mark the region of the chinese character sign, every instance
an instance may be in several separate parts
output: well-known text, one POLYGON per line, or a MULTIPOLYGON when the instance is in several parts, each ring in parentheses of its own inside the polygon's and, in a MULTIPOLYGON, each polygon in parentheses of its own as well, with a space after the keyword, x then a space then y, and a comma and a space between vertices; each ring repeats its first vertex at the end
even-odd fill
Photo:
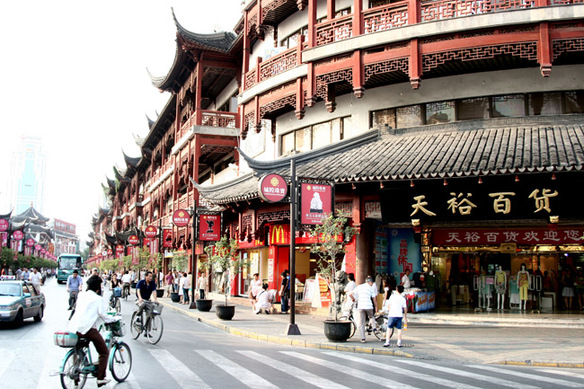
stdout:
POLYGON ((433 245, 448 246, 481 245, 499 245, 503 243, 513 243, 526 245, 541 244, 550 245, 573 244, 582 244, 584 235, 584 228, 558 228, 554 230, 543 228, 517 229, 451 229, 438 229, 433 230, 432 239, 433 245))
POLYGON ((332 185, 305 183, 301 184, 301 224, 322 224, 322 218, 331 213, 332 211, 332 185))
POLYGON ((272 202, 277 202, 281 201, 286 197, 288 188, 287 183, 283 177, 277 174, 269 174, 260 178, 259 183, 259 194, 261 198, 265 201, 272 202))
POLYGON ((419 243, 416 243, 414 239, 414 231, 410 228, 393 228, 389 230, 389 272, 400 277, 408 268, 412 273, 421 271, 421 253, 419 243))
POLYGON ((220 240, 221 218, 221 214, 217 214, 213 215, 199 215, 199 235, 198 239, 204 241, 216 241, 220 240))

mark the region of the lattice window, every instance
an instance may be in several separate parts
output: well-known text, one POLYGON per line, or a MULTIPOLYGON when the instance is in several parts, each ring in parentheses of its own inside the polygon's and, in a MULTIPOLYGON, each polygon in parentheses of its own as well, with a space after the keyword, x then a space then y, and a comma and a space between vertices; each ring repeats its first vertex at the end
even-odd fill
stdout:
POLYGON ((434 53, 423 55, 423 71, 426 72, 439 66, 449 61, 459 60, 462 61, 471 61, 483 59, 493 58, 500 55, 507 55, 518 56, 525 59, 537 61, 537 46, 536 42, 524 42, 526 43, 507 44, 503 45, 476 47, 453 51, 434 53))
POLYGON ((326 98, 328 85, 340 82, 345 81, 352 84, 352 69, 345 69, 341 70, 316 76, 316 96, 322 98, 326 98))
POLYGON ((364 26, 364 32, 367 34, 391 29, 408 25, 408 18, 409 13, 407 4, 390 4, 382 7, 369 9, 363 12, 364 26))
POLYGON ((268 79, 281 73, 293 68, 297 66, 297 50, 291 49, 274 57, 267 61, 260 64, 260 81, 268 79))
POLYGON ((503 1, 497 0, 440 0, 436 1, 433 0, 429 1, 423 1, 420 6, 421 22, 425 22, 479 14, 505 11, 509 10, 530 8, 535 6, 535 0, 507 0, 503 1))
POLYGON ((568 52, 580 52, 584 51, 584 38, 576 38, 578 39, 560 40, 555 40, 552 42, 553 58, 554 60, 562 54, 568 52))
POLYGON ((246 89, 250 88, 256 84, 256 70, 254 69, 246 73, 245 78, 245 87, 246 89))
POLYGON ((317 25, 316 28, 316 45, 318 46, 346 39, 352 37, 352 15, 346 17, 334 19, 317 25))
POLYGON ((296 107, 296 93, 291 95, 287 96, 277 100, 272 101, 260 107, 260 117, 263 118, 267 113, 274 112, 287 106, 294 108, 296 107))
POLYGON ((257 217, 258 221, 258 225, 261 225, 260 226, 264 223, 269 223, 280 222, 284 220, 289 220, 290 218, 290 214, 289 210, 282 210, 280 211, 267 212, 259 214, 258 215, 257 217))
POLYGON ((372 77, 376 75, 384 74, 393 72, 398 71, 408 74, 409 68, 409 62, 407 58, 397 58, 376 63, 370 64, 364 66, 365 83, 372 77))

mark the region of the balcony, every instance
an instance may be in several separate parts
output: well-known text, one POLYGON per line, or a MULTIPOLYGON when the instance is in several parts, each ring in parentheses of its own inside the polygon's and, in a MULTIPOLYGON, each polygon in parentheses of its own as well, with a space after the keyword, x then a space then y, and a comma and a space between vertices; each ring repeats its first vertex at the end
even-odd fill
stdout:
POLYGON ((200 123, 197 122, 197 116, 195 112, 182 124, 180 130, 177 135, 177 139, 180 140, 187 135, 188 135, 190 130, 196 125, 212 127, 234 129, 239 127, 239 113, 233 112, 202 110, 200 123))

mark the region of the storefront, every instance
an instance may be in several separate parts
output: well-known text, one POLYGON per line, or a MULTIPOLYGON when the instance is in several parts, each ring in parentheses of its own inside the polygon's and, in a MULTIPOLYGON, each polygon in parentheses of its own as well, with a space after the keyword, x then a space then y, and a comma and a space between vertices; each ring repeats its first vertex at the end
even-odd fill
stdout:
POLYGON ((398 280, 408 267, 414 276, 419 271, 427 286, 429 280, 437 292, 437 303, 444 305, 464 305, 493 308, 496 303, 486 298, 495 299, 495 273, 500 269, 505 275, 506 308, 519 308, 518 300, 517 275, 523 264, 529 275, 529 308, 557 309, 562 306, 561 291, 563 274, 575 275, 582 262, 584 227, 584 210, 574 188, 582 187, 582 178, 577 175, 535 174, 474 179, 466 178, 416 182, 407 187, 387 189, 382 201, 383 217, 386 227, 388 258, 387 271, 398 280), (406 223, 412 226, 408 228, 391 228, 392 224, 403 227, 406 223))

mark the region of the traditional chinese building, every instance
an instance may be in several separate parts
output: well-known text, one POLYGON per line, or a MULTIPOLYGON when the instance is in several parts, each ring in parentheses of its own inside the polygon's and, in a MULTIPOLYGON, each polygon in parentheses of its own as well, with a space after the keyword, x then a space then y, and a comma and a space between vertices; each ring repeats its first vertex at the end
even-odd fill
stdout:
MULTIPOLYGON (((153 80, 156 86, 173 94, 142 145, 142 156, 135 173, 124 173, 115 188, 114 219, 133 220, 129 207, 141 208, 142 223, 169 226, 170 212, 201 204, 222 212, 224 229, 239 240, 241 253, 252 262, 235 284, 235 294, 244 293, 249 275, 257 272, 275 288, 282 270, 288 268, 290 206, 286 203, 269 204, 259 198, 258 178, 267 172, 289 175, 290 160, 294 160, 300 179, 334 182, 334 206, 348 216, 360 233, 348 244, 345 265, 361 282, 368 273, 400 277, 407 268, 414 272, 417 286, 431 286, 444 296, 455 286, 466 285, 471 295, 480 272, 491 274, 500 265, 513 278, 522 263, 535 275, 540 271, 549 275, 574 272, 581 262, 584 210, 575 188, 581 187, 583 162, 584 66, 584 4, 554 0, 496 2, 452 0, 423 1, 297 0, 246 0, 242 19, 233 33, 197 34, 184 30, 177 21, 177 55, 168 76, 153 80), (231 150, 237 144, 241 153, 231 150)), ((316 269, 307 247, 306 227, 300 225, 296 250, 298 279, 313 277, 316 269)), ((173 246, 190 248, 190 229, 173 227, 173 246)), ((121 230, 134 224, 121 221, 121 230)), ((551 293, 562 293, 557 284, 551 293)), ((465 295, 457 303, 468 303, 465 295)))

